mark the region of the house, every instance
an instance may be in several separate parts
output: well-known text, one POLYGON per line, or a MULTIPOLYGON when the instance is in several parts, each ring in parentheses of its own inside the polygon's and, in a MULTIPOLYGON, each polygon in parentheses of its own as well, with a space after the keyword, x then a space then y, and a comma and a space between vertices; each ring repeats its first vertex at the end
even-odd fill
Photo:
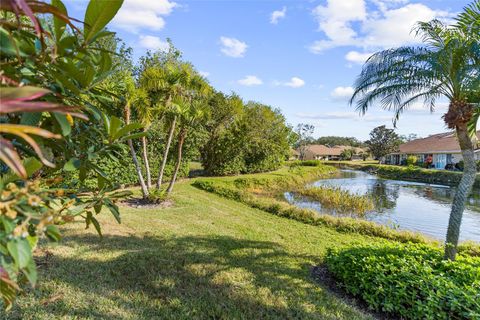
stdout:
POLYGON ((360 160, 363 158, 359 155, 362 153, 367 153, 366 149, 353 147, 349 146, 338 146, 316 145, 309 145, 305 148, 303 160, 341 160, 341 155, 344 150, 348 149, 352 149, 356 152, 353 156, 352 160, 360 160))
POLYGON ((290 152, 289 159, 290 161, 295 160, 299 160, 300 156, 300 153, 296 150, 292 148, 290 148, 290 152))
MULTIPOLYGON (((457 139, 454 132, 448 132, 432 135, 425 138, 417 139, 410 141, 399 146, 399 151, 388 155, 382 159, 382 163, 399 165, 404 164, 409 155, 413 155, 417 157, 419 163, 424 163, 431 159, 432 167, 439 169, 445 169, 449 165, 454 165, 462 160, 461 150, 457 139)), ((477 144, 475 151, 475 159, 480 161, 480 146, 477 144)), ((480 137, 480 131, 477 131, 477 137, 480 137)))

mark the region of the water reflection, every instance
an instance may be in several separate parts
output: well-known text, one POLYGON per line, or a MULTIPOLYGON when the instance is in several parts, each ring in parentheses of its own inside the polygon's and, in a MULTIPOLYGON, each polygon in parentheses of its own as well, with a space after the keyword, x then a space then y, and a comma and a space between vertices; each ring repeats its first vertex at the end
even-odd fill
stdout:
MULTIPOLYGON (((361 171, 343 170, 334 178, 317 181, 312 185, 338 187, 351 192, 370 196, 374 201, 375 209, 367 214, 365 219, 391 226, 397 226, 401 229, 419 231, 439 239, 444 239, 448 222, 452 200, 455 192, 454 188, 446 186, 394 180, 381 179, 376 176, 361 171)), ((480 242, 480 190, 475 190, 470 197, 463 217, 461 235, 462 240, 470 239, 480 242)), ((285 197, 289 202, 301 207, 314 209, 320 212, 335 215, 335 212, 322 209, 321 204, 302 197, 298 197, 291 193, 286 193, 285 197)), ((349 216, 355 216, 355 213, 350 213, 349 216)))

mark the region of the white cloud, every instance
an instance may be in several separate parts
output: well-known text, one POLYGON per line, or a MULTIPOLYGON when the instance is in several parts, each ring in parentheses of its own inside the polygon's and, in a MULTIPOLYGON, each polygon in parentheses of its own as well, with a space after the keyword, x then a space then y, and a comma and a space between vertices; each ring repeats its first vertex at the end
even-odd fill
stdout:
POLYGON ((121 8, 115 17, 112 22, 114 26, 133 33, 138 33, 143 28, 148 28, 149 31, 157 31, 162 29, 165 25, 165 21, 163 17, 169 15, 174 8, 178 6, 175 2, 168 0, 125 0, 121 8))
POLYGON ((277 81, 278 80, 273 81, 273 85, 276 86, 285 86, 294 88, 298 88, 303 86, 305 85, 305 81, 302 79, 298 77, 292 77, 289 81, 285 82, 277 81))
POLYGON ((140 35, 139 39, 139 43, 140 47, 151 50, 160 50, 164 51, 168 50, 169 46, 168 42, 164 41, 162 41, 159 37, 146 35, 140 35))
POLYGON ((410 44, 418 43, 420 39, 416 38, 411 31, 417 21, 428 21, 436 18, 445 20, 451 18, 452 14, 446 11, 434 10, 423 4, 418 3, 407 4, 405 0, 372 0, 377 6, 379 10, 371 9, 367 11, 366 0, 356 0, 342 1, 328 0, 326 6, 319 5, 313 10, 313 14, 319 25, 319 31, 324 32, 325 38, 314 42, 309 49, 314 53, 319 53, 331 48, 343 46, 359 47, 369 51, 410 44))
POLYGON ((211 74, 210 73, 206 71, 199 71, 199 74, 204 77, 206 78, 207 77, 211 74))
POLYGON ((373 53, 365 52, 364 53, 356 51, 349 51, 345 56, 345 58, 347 61, 359 64, 363 64, 373 53))
POLYGON ((279 20, 285 18, 287 9, 285 6, 281 9, 283 10, 277 10, 272 12, 270 19, 270 23, 273 24, 277 24, 279 20))
POLYGON ((331 93, 331 96, 334 100, 343 101, 349 100, 352 96, 354 92, 354 89, 351 87, 346 87, 338 86, 340 87, 336 87, 331 93))
POLYGON ((257 77, 253 75, 247 75, 246 77, 237 81, 238 83, 239 84, 245 86, 252 86, 259 85, 263 84, 263 81, 257 77))
POLYGON ((243 57, 245 54, 246 50, 248 46, 246 43, 239 40, 235 38, 231 38, 222 36, 221 38, 220 36, 220 41, 222 45, 221 52, 228 56, 237 58, 239 57, 243 57))

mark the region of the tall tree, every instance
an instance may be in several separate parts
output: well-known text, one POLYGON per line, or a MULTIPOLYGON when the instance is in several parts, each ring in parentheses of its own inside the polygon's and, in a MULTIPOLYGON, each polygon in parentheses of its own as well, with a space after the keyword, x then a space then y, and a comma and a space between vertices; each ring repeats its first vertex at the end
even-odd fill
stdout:
POLYGON ((312 139, 312 135, 315 127, 313 125, 300 123, 301 124, 298 124, 295 131, 298 137, 297 144, 298 151, 300 155, 300 160, 304 160, 306 155, 307 148, 309 143, 312 139))
POLYGON ((458 24, 451 26, 447 26, 437 20, 426 22, 418 22, 415 33, 423 39, 423 45, 412 47, 402 47, 379 52, 370 57, 365 64, 355 84, 355 90, 350 102, 356 104, 358 110, 365 113, 374 102, 379 101, 384 108, 395 112, 395 120, 414 103, 420 101, 433 112, 437 98, 443 97, 449 100, 448 110, 442 117, 448 128, 454 129, 462 152, 465 168, 453 200, 446 239, 445 258, 455 260, 461 222, 467 198, 472 189, 476 175, 476 166, 474 156, 474 144, 472 140, 472 134, 476 125, 475 116, 478 112, 480 100, 480 38, 478 17, 480 10, 480 1, 476 0, 458 18, 458 24))
MULTIPOLYGON (((163 151, 163 155, 156 184, 157 189, 161 186, 166 165, 171 144, 176 128, 178 114, 177 106, 171 102, 183 94, 191 75, 192 70, 184 63, 171 59, 161 60, 151 64, 142 71, 140 78, 140 84, 149 94, 153 100, 163 105, 163 110, 164 118, 169 124, 169 130, 166 144, 163 151)), ((155 56, 154 59, 160 59, 155 56)))
MULTIPOLYGON (((134 78, 129 74, 124 77, 124 82, 126 86, 126 91, 124 115, 126 124, 130 124, 131 118, 131 105, 143 100, 142 95, 139 95, 139 90, 135 87, 134 78)), ((138 160, 137 155, 133 143, 130 138, 127 142, 129 147, 132 158, 137 174, 138 179, 142 192, 143 199, 148 198, 149 194, 148 186, 145 182, 142 171, 141 166, 138 160)), ((148 162, 144 163, 147 167, 148 162)))
POLYGON ((176 164, 169 185, 167 189, 167 193, 171 193, 174 185, 181 165, 183 148, 184 143, 189 129, 195 127, 201 119, 207 115, 207 111, 206 104, 208 95, 212 92, 212 88, 204 78, 194 70, 190 64, 183 64, 182 68, 187 75, 184 85, 184 90, 182 90, 182 96, 178 98, 176 103, 181 126, 178 137, 177 151, 178 151, 176 164))
POLYGON ((365 142, 369 148, 371 153, 375 159, 379 159, 390 153, 397 151, 398 148, 402 141, 399 136, 395 133, 394 129, 390 129, 383 125, 373 129, 370 133, 370 139, 365 142))

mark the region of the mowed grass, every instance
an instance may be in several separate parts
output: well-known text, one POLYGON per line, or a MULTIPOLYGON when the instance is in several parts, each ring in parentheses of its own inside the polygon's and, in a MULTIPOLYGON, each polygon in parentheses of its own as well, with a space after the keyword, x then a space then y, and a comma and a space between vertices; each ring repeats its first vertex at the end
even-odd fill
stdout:
POLYGON ((325 227, 313 226, 275 216, 194 188, 188 180, 178 184, 174 197, 174 207, 158 209, 146 209, 122 208, 122 224, 118 225, 106 211, 100 214, 104 237, 100 238, 93 229, 85 230, 82 223, 73 223, 63 228, 65 237, 59 245, 47 247, 48 254, 43 250, 38 255, 40 268, 38 288, 21 293, 12 311, 0 317, 4 319, 370 319, 370 316, 347 304, 313 281, 310 275, 311 266, 320 264, 328 247, 343 246, 370 239, 359 235, 342 234, 325 227))

